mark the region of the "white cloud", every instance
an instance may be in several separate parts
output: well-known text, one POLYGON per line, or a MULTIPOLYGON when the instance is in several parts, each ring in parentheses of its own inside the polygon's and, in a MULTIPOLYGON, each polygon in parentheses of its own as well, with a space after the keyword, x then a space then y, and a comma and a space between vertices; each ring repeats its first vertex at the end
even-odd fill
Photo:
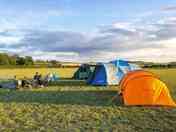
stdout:
POLYGON ((65 60, 63 59, 67 58, 65 61, 69 61, 67 59, 70 58, 70 59, 73 58, 73 59, 78 57, 80 55, 78 53, 74 52, 49 52, 37 51, 33 51, 35 52, 30 52, 24 53, 23 51, 22 55, 25 56, 29 55, 34 56, 34 59, 38 59, 49 60, 54 59, 59 60, 57 59, 61 60, 59 59, 65 60))
POLYGON ((176 5, 172 5, 168 6, 161 8, 161 11, 176 11, 176 5))
MULTIPOLYGON (((54 59, 68 61, 104 61, 111 60, 117 58, 124 58, 134 60, 157 61, 174 61, 176 54, 174 50, 176 47, 175 45, 176 41, 176 32, 171 31, 174 30, 170 24, 168 29, 168 21, 163 21, 163 24, 152 24, 146 25, 146 29, 138 24, 136 27, 135 23, 127 24, 128 26, 121 24, 115 27, 114 28, 114 24, 100 28, 97 33, 92 36, 87 36, 88 34, 84 33, 84 34, 76 32, 62 31, 36 30, 31 30, 21 31, 27 33, 21 33, 20 38, 13 35, 0 37, 0 43, 8 43, 8 48, 1 47, 0 50, 3 51, 8 51, 11 53, 18 53, 22 55, 30 55, 37 59, 54 59), (127 30, 132 28, 136 31, 127 30), (168 32, 166 37, 165 32, 168 32), (171 32, 173 34, 168 34, 171 32), (164 35, 164 38, 161 37, 164 35)), ((20 35, 20 31, 16 32, 20 35)))
MULTIPOLYGON (((59 29, 51 30, 46 29, 41 27, 41 21, 48 18, 48 16, 53 15, 59 17, 63 13, 56 10, 52 10, 47 12, 46 17, 40 20, 40 15, 36 16, 32 16, 34 12, 28 13, 28 15, 14 19, 0 18, 1 29, 0 32, 0 51, 12 53, 17 53, 23 55, 30 55, 37 59, 54 59, 66 61, 106 61, 111 60, 117 58, 123 58, 135 60, 155 61, 159 62, 160 61, 176 61, 176 55, 175 51, 176 47, 176 20, 175 16, 165 17, 159 18, 155 21, 148 20, 147 22, 139 21, 115 22, 109 25, 104 25, 99 27, 92 33, 84 33, 69 31, 60 31, 59 29), (34 22, 30 23, 32 20, 36 20, 34 22), (41 28, 36 28, 36 25, 40 27, 41 28)), ((154 14, 152 13, 148 13, 146 16, 147 17, 154 14)))
POLYGON ((9 45, 14 45, 19 43, 21 39, 21 37, 11 36, 12 37, 4 36, 0 36, 0 44, 9 45))

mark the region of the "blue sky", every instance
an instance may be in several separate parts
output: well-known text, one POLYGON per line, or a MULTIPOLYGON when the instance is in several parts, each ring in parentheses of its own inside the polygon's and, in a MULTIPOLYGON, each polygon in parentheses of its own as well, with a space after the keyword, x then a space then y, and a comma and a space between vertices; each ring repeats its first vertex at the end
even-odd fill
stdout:
POLYGON ((173 49, 176 48, 176 0, 155 0, 151 1, 143 0, 69 0, 32 0, 28 1, 20 0, 0 0, 0 26, 0 51, 12 54, 17 53, 21 55, 30 55, 37 59, 56 59, 66 61, 106 61, 118 58, 124 58, 133 60, 158 61, 176 61, 176 55, 173 49))

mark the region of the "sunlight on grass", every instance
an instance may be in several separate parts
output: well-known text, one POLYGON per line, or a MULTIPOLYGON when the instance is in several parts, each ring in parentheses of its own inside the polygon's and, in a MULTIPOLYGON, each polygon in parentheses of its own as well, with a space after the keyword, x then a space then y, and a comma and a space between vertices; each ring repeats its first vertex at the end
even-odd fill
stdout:
MULTIPOLYGON (((117 100, 112 102, 112 97, 117 96, 118 86, 99 87, 101 86, 87 86, 84 82, 78 81, 76 83, 73 81, 57 84, 59 86, 52 86, 45 88, 34 89, 16 90, 10 90, 0 89, 0 131, 16 131, 14 130, 23 131, 81 131, 113 131, 113 130, 125 132, 126 131, 142 131, 140 132, 149 131, 175 131, 176 127, 176 109, 161 107, 128 107, 124 106, 117 100)), ((159 75, 162 80, 166 82, 175 100, 176 100, 176 92, 175 83, 176 81, 174 77, 176 74, 176 70, 150 70, 159 75)))
POLYGON ((54 73, 58 74, 60 78, 71 78, 76 70, 78 69, 76 68, 14 68, 10 69, 0 69, 0 78, 13 78, 16 74, 17 78, 23 78, 24 76, 30 78, 31 78, 36 74, 34 73, 38 72, 43 75, 45 75, 49 73, 54 73))

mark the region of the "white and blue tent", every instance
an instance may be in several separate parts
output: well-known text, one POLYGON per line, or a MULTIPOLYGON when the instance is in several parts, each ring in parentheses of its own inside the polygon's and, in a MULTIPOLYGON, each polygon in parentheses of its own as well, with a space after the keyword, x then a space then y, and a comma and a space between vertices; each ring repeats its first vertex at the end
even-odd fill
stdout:
POLYGON ((128 61, 120 60, 114 60, 116 61, 112 61, 108 63, 100 63, 96 65, 98 66, 96 66, 94 71, 92 75, 88 80, 88 84, 95 85, 118 85, 121 80, 125 74, 129 72, 130 71, 132 71, 140 69, 137 65, 128 63, 128 61))
POLYGON ((116 60, 109 62, 115 65, 117 69, 118 69, 116 74, 119 81, 120 83, 120 81, 123 77, 123 76, 129 72, 130 71, 138 70, 141 69, 138 65, 130 63, 127 61, 119 59, 120 60, 116 60))
POLYGON ((114 64, 108 63, 98 63, 100 64, 96 64, 98 65, 96 66, 94 71, 88 80, 87 83, 93 85, 114 85, 118 84, 118 78, 116 76, 117 71, 116 71, 117 69, 114 64))

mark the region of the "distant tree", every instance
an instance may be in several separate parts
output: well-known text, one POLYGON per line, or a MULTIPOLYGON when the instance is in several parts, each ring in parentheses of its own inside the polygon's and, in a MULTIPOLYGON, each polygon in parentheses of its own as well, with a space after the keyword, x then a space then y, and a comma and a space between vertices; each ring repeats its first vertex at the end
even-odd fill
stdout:
POLYGON ((25 58, 23 57, 17 57, 16 64, 17 65, 25 65, 25 58))
POLYGON ((16 65, 16 58, 17 60, 16 56, 9 56, 8 58, 10 66, 11 65, 16 65))
POLYGON ((0 65, 33 65, 34 63, 34 61, 32 57, 31 56, 21 57, 16 54, 14 55, 9 55, 5 53, 0 53, 0 65))
POLYGON ((171 62, 168 64, 168 68, 175 68, 176 66, 176 62, 171 62))
POLYGON ((39 63, 46 63, 46 61, 42 60, 37 60, 34 62, 39 63))
POLYGON ((52 60, 49 62, 52 66, 56 66, 57 65, 57 61, 56 60, 52 60))
POLYGON ((7 54, 1 53, 0 54, 0 65, 9 65, 9 58, 7 54))
POLYGON ((33 65, 34 63, 33 58, 31 56, 27 56, 23 59, 25 59, 25 65, 33 65))

